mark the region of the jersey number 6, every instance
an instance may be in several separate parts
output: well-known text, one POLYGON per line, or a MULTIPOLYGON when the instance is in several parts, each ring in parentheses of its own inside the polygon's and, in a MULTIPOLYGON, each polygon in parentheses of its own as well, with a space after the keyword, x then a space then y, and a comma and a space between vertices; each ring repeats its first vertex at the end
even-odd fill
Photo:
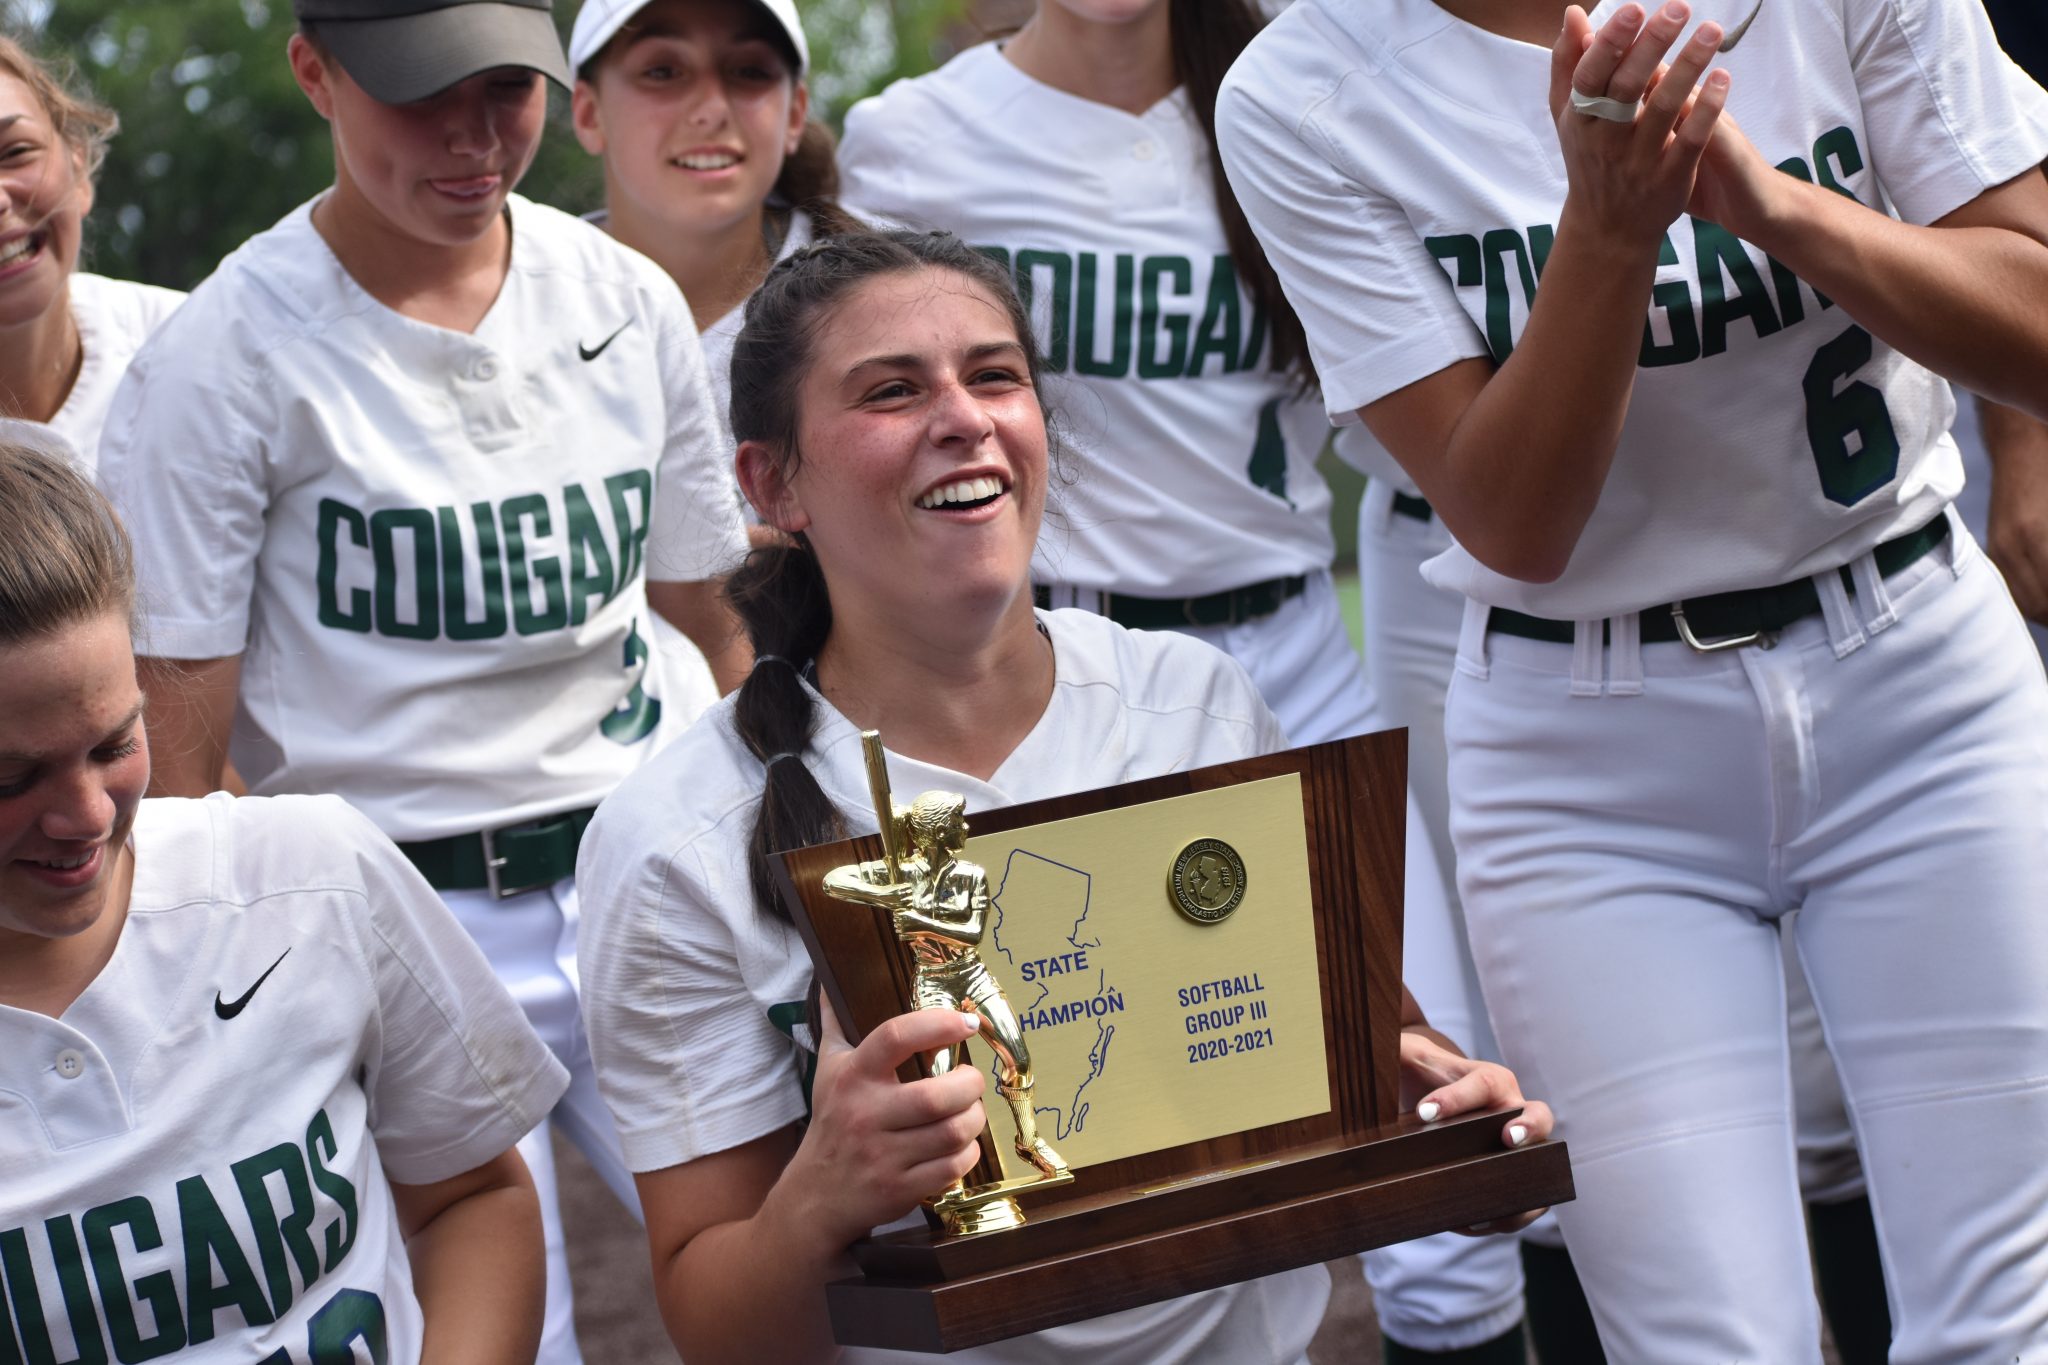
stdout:
POLYGON ((1824 494, 1832 502, 1849 507, 1891 482, 1897 471, 1900 447, 1883 393, 1870 383, 1858 380, 1841 383, 1872 360, 1873 337, 1860 326, 1852 326, 1819 349, 1805 372, 1806 431, 1824 494))

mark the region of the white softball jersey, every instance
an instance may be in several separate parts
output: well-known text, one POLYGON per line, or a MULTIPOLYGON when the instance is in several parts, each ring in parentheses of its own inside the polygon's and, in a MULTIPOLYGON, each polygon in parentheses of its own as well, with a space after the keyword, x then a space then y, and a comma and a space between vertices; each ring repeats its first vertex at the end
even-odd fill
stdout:
POLYGON ((186 295, 177 291, 80 272, 69 280, 69 298, 73 319, 80 333, 82 356, 79 372, 62 406, 47 424, 0 417, 0 439, 24 441, 39 448, 55 448, 89 476, 94 472, 102 429, 112 398, 134 355, 161 322, 179 306, 186 295))
POLYGON ((662 651, 653 647, 645 581, 701 581, 727 570, 745 550, 745 536, 688 304, 660 268, 574 217, 513 197, 511 262, 501 293, 473 335, 422 324, 384 306, 360 288, 324 243, 304 206, 236 251, 141 352, 115 401, 102 445, 101 480, 134 531, 143 604, 142 653, 170 659, 243 658, 232 758, 256 794, 320 790, 344 795, 396 840, 432 839, 592 804, 690 718, 664 703, 662 651))
MULTIPOLYGON (((1332 418, 1355 422, 1356 410, 1467 357, 1505 361, 1522 333, 1568 189, 1547 101, 1549 50, 1481 30, 1425 0, 1299 0, 1262 33, 1231 70, 1219 99, 1218 140, 1233 184, 1307 328, 1332 418)), ((1561 579, 1537 586, 1493 573, 1456 546, 1428 565, 1430 580, 1486 603, 1555 618, 1601 618, 1701 594, 1788 581, 1843 564, 1880 542, 1926 524, 1962 486, 1946 383, 1873 337, 1779 263, 1716 224, 1682 215, 1664 236, 1624 430, 1602 496, 1561 579)), ((1782 170, 1914 223, 1928 224, 2048 158, 2048 97, 2003 56, 1977 3, 1888 0, 1765 0, 1736 49, 1716 59, 1734 77, 1728 108, 1765 157, 1782 170)), ((1751 10, 1750 0, 1700 0, 1694 17, 1733 25, 1751 10)), ((1623 0, 1601 0, 1591 18, 1601 24, 1623 0)))
POLYGON ((1072 484, 1056 487, 1034 574, 1043 582, 1150 597, 1201 595, 1327 568, 1333 556, 1328 490, 1315 467, 1329 424, 1273 365, 1267 321, 1238 280, 1215 204, 1208 146, 1184 90, 1137 116, 1059 91, 1024 74, 992 44, 969 49, 935 72, 894 85, 850 111, 840 154, 846 204, 864 215, 951 231, 1007 264, 1033 317, 1067 438, 1079 457, 1072 484))
MULTIPOLYGON (((814 1057, 804 1015, 812 968, 794 927, 756 908, 746 854, 764 774, 735 731, 730 697, 603 803, 585 838, 577 872, 583 911, 578 944, 593 1055, 632 1168, 649 1171, 697 1159, 782 1129, 806 1116, 803 1076, 814 1057)), ((1285 745, 1278 725, 1239 666, 1207 645, 1170 632, 1130 632, 1094 614, 1068 610, 1040 613, 1057 657, 1054 695, 1038 722, 989 781, 889 754, 890 781, 898 793, 942 788, 966 795, 969 813, 1272 751, 1285 745)), ((1119 1365, 1159 1361, 1293 1362, 1301 1358, 1324 1313, 1330 1282, 1322 1267, 1309 1268, 961 1353, 973 1365, 1074 1358, 1119 1365)), ((814 692, 818 728, 804 760, 852 832, 875 828, 857 728, 814 692)), ((861 1362, 917 1359, 896 1353, 862 1351, 847 1356, 861 1362)))
POLYGON ((567 1078, 433 892, 370 823, 332 796, 234 800, 221 793, 201 801, 147 800, 134 825, 135 878, 128 915, 111 960, 60 1019, 0 1005, 0 1267, 13 1317, 0 1312, 0 1359, 228 1362, 419 1361, 423 1322, 389 1183, 426 1184, 451 1178, 498 1156, 546 1115, 567 1078))

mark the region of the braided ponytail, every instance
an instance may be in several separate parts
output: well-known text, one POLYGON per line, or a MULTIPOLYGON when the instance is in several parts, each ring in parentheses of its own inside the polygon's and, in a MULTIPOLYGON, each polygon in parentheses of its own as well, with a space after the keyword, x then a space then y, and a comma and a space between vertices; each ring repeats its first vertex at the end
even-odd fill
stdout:
MULTIPOLYGON (((1004 268, 949 233, 852 231, 822 239, 778 263, 748 301, 731 359, 730 420, 735 444, 757 443, 772 452, 785 479, 795 473, 803 458, 798 441, 802 383, 811 364, 815 338, 836 307, 862 284, 885 275, 941 270, 967 278, 1004 309, 1026 352, 1034 391, 1042 370, 1028 319, 1004 268)), ((804 536, 755 550, 726 583, 726 595, 748 633, 757 662, 733 703, 736 729, 749 751, 765 765, 763 796, 748 848, 750 877, 758 907, 775 918, 787 920, 768 869, 771 854, 844 836, 841 817, 804 762, 817 725, 812 697, 799 673, 818 654, 832 629, 832 609, 822 568, 804 536)))
POLYGON ((809 545, 799 541, 756 548, 724 589, 755 647, 756 664, 736 695, 733 719, 740 738, 765 766, 762 802, 749 844, 749 871, 757 903, 779 918, 788 918, 769 875, 769 858, 775 853, 845 835, 836 809, 802 761, 815 729, 814 705, 798 671, 816 656, 831 628, 831 610, 823 575, 809 545))

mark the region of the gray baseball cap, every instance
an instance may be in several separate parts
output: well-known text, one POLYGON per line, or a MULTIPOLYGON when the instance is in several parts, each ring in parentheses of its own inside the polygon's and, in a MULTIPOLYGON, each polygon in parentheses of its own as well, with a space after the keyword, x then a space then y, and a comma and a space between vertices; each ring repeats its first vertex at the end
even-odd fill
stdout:
POLYGON ((573 81, 550 12, 550 0, 293 0, 294 14, 334 56, 352 80, 381 103, 402 104, 425 98, 481 72, 503 66, 532 69, 566 89, 573 81))

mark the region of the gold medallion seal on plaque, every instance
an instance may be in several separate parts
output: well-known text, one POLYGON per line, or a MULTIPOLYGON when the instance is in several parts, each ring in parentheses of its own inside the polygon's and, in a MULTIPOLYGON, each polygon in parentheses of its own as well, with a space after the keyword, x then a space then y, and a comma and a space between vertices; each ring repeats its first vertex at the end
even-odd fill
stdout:
POLYGON ((1169 877, 1169 891, 1175 907, 1189 919, 1202 924, 1218 924, 1235 913, 1245 897, 1247 875, 1244 860, 1230 844, 1216 838, 1202 838, 1185 845, 1175 857, 1169 877))

